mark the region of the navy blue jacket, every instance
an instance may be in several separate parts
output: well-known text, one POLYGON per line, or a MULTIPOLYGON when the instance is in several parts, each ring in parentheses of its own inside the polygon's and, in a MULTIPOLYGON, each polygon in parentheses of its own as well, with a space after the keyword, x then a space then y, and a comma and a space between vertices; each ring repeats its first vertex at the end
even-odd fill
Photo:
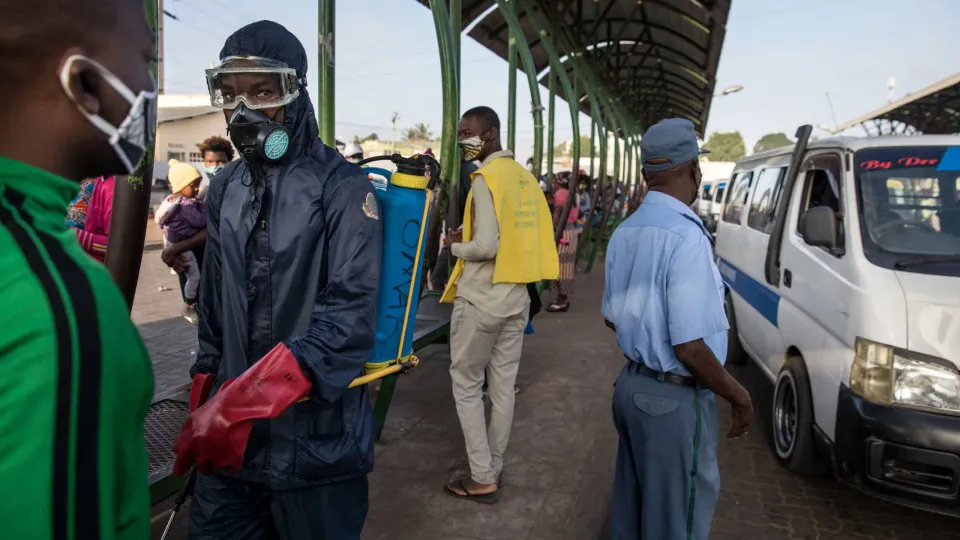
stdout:
MULTIPOLYGON (((374 345, 382 237, 381 222, 368 203, 374 188, 361 170, 318 139, 317 121, 305 88, 284 110, 284 124, 291 134, 291 146, 280 163, 264 166, 262 178, 254 181, 254 166, 241 159, 231 163, 212 179, 207 198, 207 238, 199 302, 199 353, 192 372, 216 373, 217 386, 241 374, 281 341, 287 345, 314 386, 307 402, 297 403, 276 419, 255 423, 239 478, 282 489, 333 482, 368 473, 373 467, 374 418, 366 387, 347 389, 352 379, 362 375, 374 345)), ((302 76, 306 73, 306 55, 298 40, 277 24, 262 22, 246 26, 228 39, 220 56, 258 56, 284 61, 302 76)))

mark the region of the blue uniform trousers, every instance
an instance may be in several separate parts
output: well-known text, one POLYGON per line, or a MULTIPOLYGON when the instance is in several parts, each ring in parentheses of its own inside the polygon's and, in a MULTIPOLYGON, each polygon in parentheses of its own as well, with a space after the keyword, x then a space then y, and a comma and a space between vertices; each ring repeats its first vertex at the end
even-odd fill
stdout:
POLYGON ((629 361, 618 377, 613 400, 613 419, 620 437, 616 467, 612 512, 611 540, 706 540, 709 536, 710 526, 720 487, 716 450, 718 438, 718 420, 714 394, 708 390, 681 386, 665 382, 637 373, 636 364, 629 361))

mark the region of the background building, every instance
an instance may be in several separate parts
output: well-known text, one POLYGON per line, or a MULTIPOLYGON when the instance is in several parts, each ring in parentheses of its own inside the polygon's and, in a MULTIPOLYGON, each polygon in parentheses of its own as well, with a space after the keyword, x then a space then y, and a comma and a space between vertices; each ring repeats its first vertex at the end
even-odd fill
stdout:
POLYGON ((187 95, 169 94, 161 94, 158 98, 158 123, 156 135, 156 144, 154 178, 166 183, 168 168, 168 160, 175 159, 195 165, 202 171, 202 157, 199 151, 200 144, 210 136, 217 135, 227 138, 226 123, 222 110, 212 107, 208 94, 187 95))

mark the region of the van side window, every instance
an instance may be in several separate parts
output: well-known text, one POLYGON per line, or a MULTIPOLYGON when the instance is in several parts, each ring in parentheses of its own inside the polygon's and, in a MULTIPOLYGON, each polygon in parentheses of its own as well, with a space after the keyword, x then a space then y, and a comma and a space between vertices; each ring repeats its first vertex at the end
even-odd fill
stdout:
POLYGON ((727 186, 725 184, 721 184, 716 188, 714 202, 719 203, 723 203, 725 191, 727 186))
POLYGON ((786 170, 785 166, 777 168, 764 168, 758 176, 756 186, 753 191, 747 221, 748 226, 763 233, 770 234, 775 220, 775 214, 786 170))
MULTIPOLYGON (((804 182, 803 199, 799 215, 814 207, 823 206, 829 207, 833 211, 837 221, 837 242, 838 250, 834 255, 839 257, 843 251, 844 243, 844 236, 842 206, 841 202, 842 192, 841 160, 838 155, 828 154, 813 157, 807 164, 808 168, 803 176, 804 182)), ((799 234, 799 219, 796 227, 799 234)))
POLYGON ((741 215, 743 208, 746 203, 753 180, 753 171, 745 173, 738 173, 731 181, 731 185, 727 187, 730 193, 727 202, 723 210, 723 221, 738 224, 741 222, 741 215))

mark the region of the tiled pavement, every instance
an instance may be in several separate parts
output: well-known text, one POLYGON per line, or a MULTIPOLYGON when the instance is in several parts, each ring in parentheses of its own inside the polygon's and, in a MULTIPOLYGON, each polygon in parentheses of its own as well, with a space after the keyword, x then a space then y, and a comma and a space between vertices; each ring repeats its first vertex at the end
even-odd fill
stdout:
MULTIPOLYGON (((371 478, 371 504, 363 540, 524 540, 528 539, 589 540, 609 537, 605 530, 617 439, 610 417, 612 383, 622 362, 611 333, 601 323, 598 304, 603 272, 599 269, 581 280, 570 313, 538 315, 535 334, 525 340, 514 427, 503 478, 505 484, 500 502, 492 507, 459 501, 442 494, 443 481, 465 470, 466 462, 447 372, 449 360, 445 346, 433 346, 422 352, 422 366, 400 381, 371 478)), ((839 539, 960 539, 960 521, 895 506, 863 495, 829 477, 814 479, 795 477, 776 465, 767 443, 770 387, 758 370, 748 367, 730 369, 753 393, 759 417, 745 440, 720 442, 719 455, 723 487, 711 537, 716 540, 753 539, 828 540, 839 539)), ((159 389, 184 382, 195 348, 195 332, 180 318, 176 278, 165 273, 156 252, 146 254, 134 315, 155 359, 159 389), (175 290, 158 293, 161 282, 175 290)), ((186 538, 184 515, 178 519, 170 540, 186 538)), ((154 526, 154 538, 158 538, 166 518, 163 514, 154 526)), ((726 425, 730 411, 720 400, 721 420, 726 425)), ((169 501, 154 508, 156 515, 169 506, 169 501)))
POLYGON ((155 376, 155 394, 189 381, 188 371, 196 353, 196 332, 188 322, 179 316, 182 304, 178 280, 160 260, 160 251, 144 251, 132 318, 137 325, 153 360, 155 376))

